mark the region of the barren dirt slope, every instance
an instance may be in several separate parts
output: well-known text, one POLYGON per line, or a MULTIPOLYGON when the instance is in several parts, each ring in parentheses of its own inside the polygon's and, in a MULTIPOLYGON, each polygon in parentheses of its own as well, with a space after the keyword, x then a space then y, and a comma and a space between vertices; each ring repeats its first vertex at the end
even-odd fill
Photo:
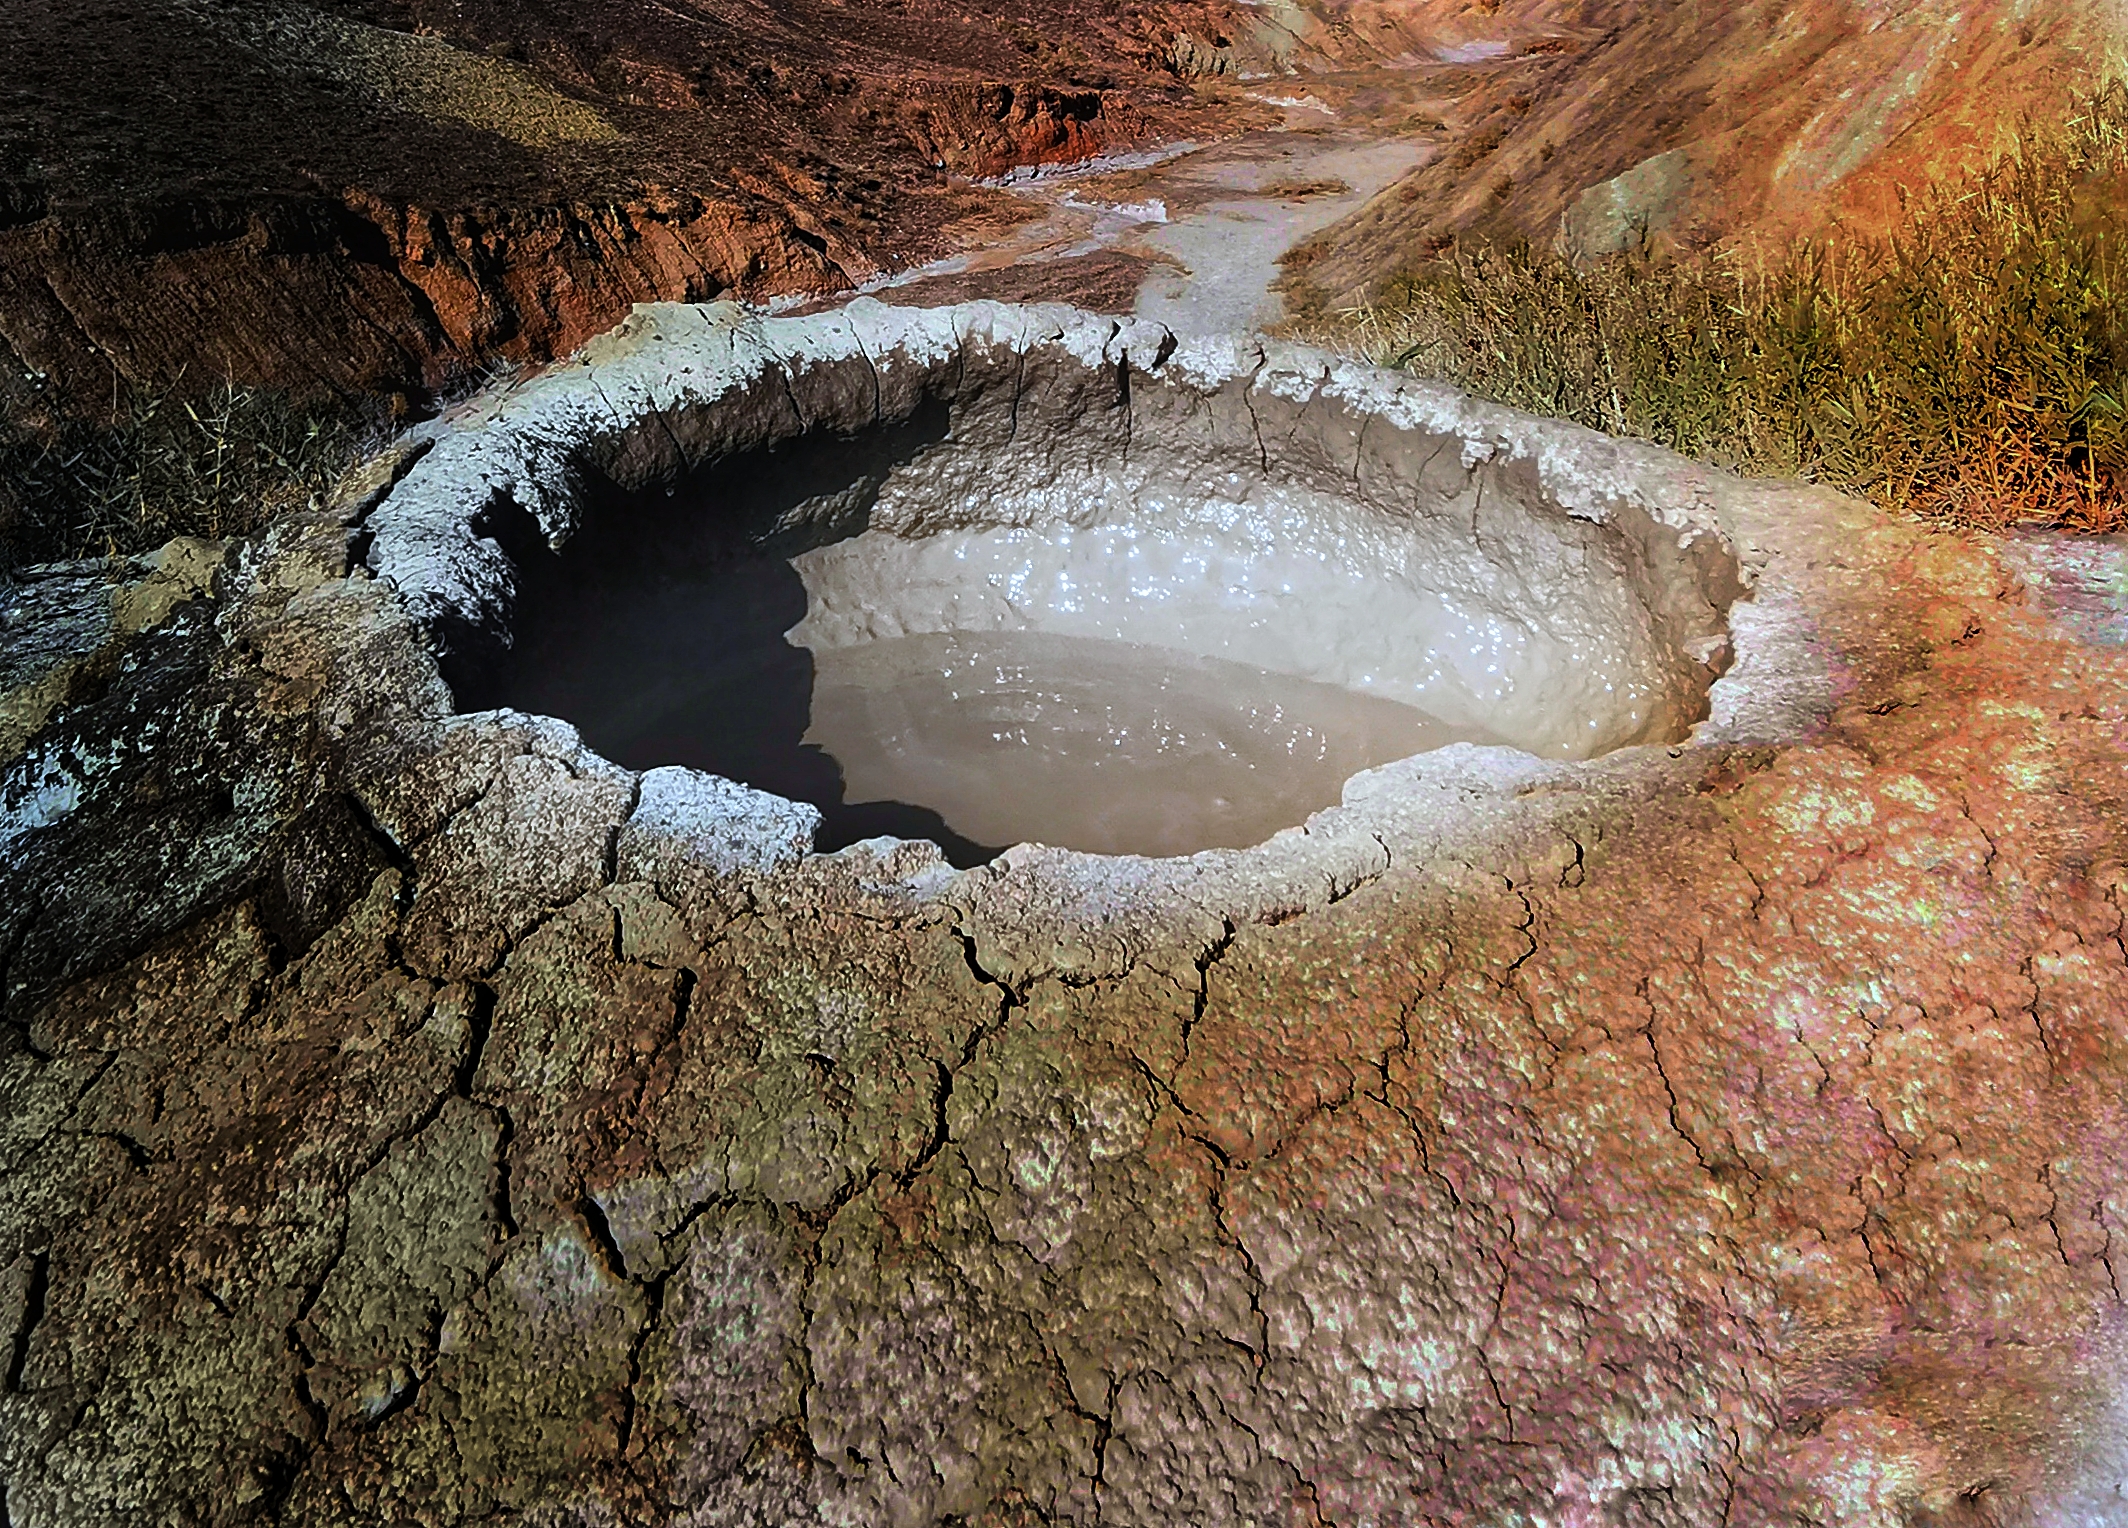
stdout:
POLYGON ((1748 228, 1881 213, 1895 192, 1987 148, 2019 111, 2093 75, 2118 31, 2118 0, 1712 2, 1708 0, 1123 0, 618 0, 612 4, 422 0, 111 0, 90 16, 57 0, 8 6, 9 89, 0 96, 0 408, 17 417, 107 401, 124 381, 202 387, 222 381, 419 394, 499 358, 535 363, 567 351, 642 300, 827 295, 987 239, 1030 208, 982 182, 1014 168, 1229 132, 1286 98, 1330 101, 1340 130, 1430 140, 1430 162, 1289 262, 1297 299, 1350 300, 1462 230, 1570 238, 1588 250, 1611 247, 1641 230, 1696 245, 1748 228))
POLYGON ((1444 3, 1405 8, 1406 28, 1438 31, 1433 59, 1461 64, 1470 78, 1458 83, 1430 70, 1408 106, 1436 122, 1440 151, 1432 162, 1300 254, 1290 268, 1318 299, 1348 300, 1461 233, 1565 240, 1578 251, 1600 254, 1647 234, 1693 248, 1756 229, 1778 234, 1844 219, 1863 228, 1881 221, 1906 190, 1978 159, 2003 142, 2024 112, 2056 110, 2075 87, 2095 80, 2128 32, 2118 0, 1512 0, 1494 7, 1444 3))
POLYGON ((110 0, 91 15, 57 0, 7 6, 0 147, 0 402, 108 398, 116 373, 128 378, 414 390, 497 356, 541 360, 612 324, 634 300, 834 291, 941 248, 954 224, 991 215, 998 199, 969 180, 1198 127, 1201 113, 1184 79, 1194 47, 1217 69, 1224 0, 984 0, 980 7, 911 0, 628 0, 588 7, 549 0, 328 0, 316 7, 270 1, 110 0))

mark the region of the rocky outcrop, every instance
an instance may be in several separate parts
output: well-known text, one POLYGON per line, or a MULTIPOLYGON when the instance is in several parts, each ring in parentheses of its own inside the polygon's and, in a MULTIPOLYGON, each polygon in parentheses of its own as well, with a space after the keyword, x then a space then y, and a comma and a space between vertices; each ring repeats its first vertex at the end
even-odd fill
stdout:
MULTIPOLYGON (((0 1472, 15 1525, 118 1523, 1398 1522, 1538 1516, 1672 1524, 2106 1521, 2128 1472, 2115 1230, 2128 1166, 2122 1103, 2128 694, 2115 547, 1936 537, 1811 488, 1743 484, 1661 453, 1458 401, 1440 389, 1291 352, 1241 396, 1454 419, 1464 453, 1673 525, 1716 524, 1756 586, 1729 614, 1738 654, 1691 738, 1571 764, 1461 747, 1357 778, 1343 805, 1257 850, 1135 862, 1024 848, 957 875, 920 843, 807 854, 804 815, 728 786, 614 769, 552 719, 454 712, 428 632, 378 563, 417 440, 317 513, 237 550, 215 587, 136 640, 103 689, 71 699, 2 777, 7 1026, 0 1033, 0 1472)), ((952 342, 1024 361, 982 379, 996 417, 1112 423, 1118 357, 1158 375, 1180 352, 1055 310, 973 309, 947 316, 952 342)), ((703 318, 703 341, 785 360, 769 396, 861 423, 923 370, 879 352, 863 389, 732 312, 703 318)), ((431 450, 471 463, 495 397, 431 450)), ((888 323, 859 313, 802 331, 829 349, 888 323)), ((496 504, 531 492, 495 453, 496 504)))
POLYGON ((813 217, 759 197, 653 192, 603 203, 439 209, 395 204, 359 191, 340 203, 318 200, 188 208, 172 223, 127 218, 49 219, 0 233, 0 336, 42 400, 109 398, 115 377, 161 386, 226 379, 311 393, 321 386, 360 393, 428 392, 501 361, 540 364, 605 330, 635 302, 847 290, 877 267, 841 237, 810 232, 813 217))
POLYGON ((14 761, 56 711, 107 682, 133 639, 164 624, 184 604, 209 592, 225 558, 224 545, 180 537, 147 556, 128 560, 116 567, 95 563, 53 564, 14 570, 0 612, 0 630, 5 632, 5 650, 0 652, 0 760, 14 761))
POLYGON ((1047 87, 989 83, 943 90, 925 106, 913 136, 918 150, 939 167, 978 177, 1000 176, 1016 169, 1061 165, 1091 158, 1107 148, 1144 138, 1147 124, 1143 116, 1123 107, 1113 108, 1100 91, 1060 91, 1047 87))

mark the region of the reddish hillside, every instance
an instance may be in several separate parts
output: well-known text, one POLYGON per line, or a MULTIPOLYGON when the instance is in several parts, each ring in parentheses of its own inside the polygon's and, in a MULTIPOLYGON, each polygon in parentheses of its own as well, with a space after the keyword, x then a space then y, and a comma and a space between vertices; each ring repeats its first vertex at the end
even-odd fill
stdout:
POLYGON ((1985 151, 2017 113, 2092 75, 2117 31, 2112 0, 1739 0, 969 0, 315 0, 106 0, 92 22, 61 0, 20 0, 9 9, 10 91, 0 98, 0 413, 107 401, 123 380, 418 393, 498 358, 535 362, 567 350, 647 298, 824 296, 989 237, 1028 208, 978 182, 1012 169, 1158 140, 1210 137, 1268 109, 1263 77, 1299 73, 1294 88, 1334 104, 1340 130, 1430 137, 1432 162, 1300 251, 1288 267, 1302 302, 1352 300, 1456 233, 1512 234, 1602 251, 1640 233, 1698 246, 1747 230, 1881 217, 1896 191, 1985 151))
POLYGON ((2056 111, 2071 89, 2092 82, 2128 33, 2114 0, 1735 0, 1512 0, 1496 5, 1421 2, 1398 9, 1406 27, 1434 35, 1433 58, 1461 64, 1461 81, 1429 70, 1431 97, 1411 105, 1434 110, 1440 151, 1430 164, 1303 252, 1292 268, 1319 300, 1351 299, 1457 234, 1563 239, 1579 252, 1602 253, 1642 234, 1697 248, 1752 230, 1777 233, 1822 226, 1835 217, 1866 228, 1885 221, 1901 191, 1984 157, 2027 110, 2056 111))
POLYGON ((638 299, 829 292, 940 250, 953 226, 994 216, 997 199, 966 180, 1203 126, 1175 44, 1184 33, 1219 42, 1223 5, 1212 0, 985 0, 981 11, 931 0, 622 0, 591 6, 543 0, 322 0, 322 9, 254 0, 212 7, 189 0, 109 0, 89 23, 62 0, 25 0, 9 9, 10 88, 0 115, 0 404, 109 396, 116 375, 146 382, 243 380, 364 390, 417 389, 494 357, 540 360, 609 325, 638 299))

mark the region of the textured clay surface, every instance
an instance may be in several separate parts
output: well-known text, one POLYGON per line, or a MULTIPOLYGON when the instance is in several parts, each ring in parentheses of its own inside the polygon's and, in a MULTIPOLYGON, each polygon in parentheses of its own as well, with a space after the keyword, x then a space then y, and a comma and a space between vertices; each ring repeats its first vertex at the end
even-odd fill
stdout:
MULTIPOLYGON (((2128 1067, 2122 552, 1928 535, 1816 490, 1762 487, 1289 350, 1238 387, 1456 420, 1468 457, 1584 484, 1584 514, 1720 528, 1755 587, 1729 614, 1738 654, 1691 739, 1569 764, 1462 746, 1356 778, 1340 806, 1255 851, 1113 862, 1033 849, 957 874, 919 843, 809 855, 810 814, 685 771, 622 772, 551 720, 453 711, 435 656, 446 615, 371 573, 420 441, 377 461, 319 514, 230 551, 207 592, 168 606, 67 695, 0 772, 0 948, 6 959, 0 1083, 0 1475, 15 1528, 119 1524, 1920 1524, 2115 1523, 2127 1508, 2128 1416, 2121 1397, 2128 1067)), ((1152 337, 1040 309, 952 313, 963 345, 1021 355, 1009 397, 1069 412, 1059 347, 1157 369, 1152 337)))

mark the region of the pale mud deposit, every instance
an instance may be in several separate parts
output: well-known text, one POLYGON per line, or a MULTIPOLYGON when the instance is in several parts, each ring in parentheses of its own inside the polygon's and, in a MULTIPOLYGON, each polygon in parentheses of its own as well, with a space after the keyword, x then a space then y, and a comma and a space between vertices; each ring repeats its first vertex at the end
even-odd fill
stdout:
POLYGON ((1461 738, 1570 759, 1685 734, 1728 647, 1724 611, 1738 590, 1734 560, 1711 518, 1587 498, 1572 512, 1543 472, 1471 450, 1445 396, 1370 395, 1357 373, 1321 385, 1319 357, 1187 342, 1156 326, 1077 320, 1039 339, 1014 315, 971 330, 966 315, 864 307, 835 320, 767 320, 737 348, 729 322, 684 309, 641 314, 600 358, 499 401, 446 435, 370 521, 370 559, 442 632, 457 688, 553 712, 630 768, 692 764, 823 808, 838 848, 858 821, 922 837, 922 808, 944 815, 934 837, 1000 849, 1022 841, 1157 855, 1253 844, 1337 801, 1347 776, 1461 738))
MULTIPOLYGON (((1180 212, 1170 219, 1131 230, 1120 247, 1165 258, 1149 269, 1135 308, 1137 316, 1192 334, 1217 334, 1273 327, 1292 316, 1276 288, 1286 255, 1303 241, 1364 208, 1405 174, 1434 157, 1434 146, 1421 141, 1316 131, 1249 136, 1181 164, 1167 177, 1180 212)), ((1327 107, 1287 106, 1289 116, 1327 107)))
POLYGON ((1108 854, 1176 855, 1214 847, 1248 847, 1339 799, 1344 781, 1360 770, 1458 740, 1457 731, 1422 712, 1307 679, 1135 643, 1001 632, 890 639, 823 651, 807 739, 839 762, 856 799, 928 803, 972 841, 1003 846, 1031 840, 1108 854))
MULTIPOLYGON (((804 320, 651 307, 567 365, 479 398, 354 476, 329 503, 240 547, 177 546, 139 567, 45 569, 8 595, 8 655, 0 777, 0 1476, 12 1528, 94 1525, 1448 1524, 1961 1528, 2122 1522, 2128 1151, 2128 561, 2120 550, 1936 537, 1810 487, 1757 484, 1303 349, 991 304, 914 313, 866 303, 804 320), (1300 753, 1249 721, 1260 698, 1321 737, 1321 768, 1227 845, 1178 856, 1034 847, 985 810, 1067 793, 1030 744, 1004 791, 940 694, 962 663, 1046 668, 1063 733, 1135 707, 1271 763, 1300 753), (835 763, 826 806, 665 751, 719 745, 699 671, 735 673, 744 746, 835 763), (1421 713, 1498 745, 1368 730, 1421 713), (908 813, 973 836, 958 869, 908 813), (897 705, 915 712, 925 749, 894 754, 897 705)), ((1168 824, 1190 798, 1141 755, 1107 802, 1168 824)))
POLYGON ((1252 96, 1283 108, 1285 126, 1255 130, 1212 144, 1178 143, 1161 153, 1105 161, 1012 181, 1029 214, 1018 225, 987 240, 983 247, 882 278, 868 289, 890 300, 905 286, 915 298, 941 286, 968 295, 992 295, 996 284, 1046 279, 1069 294, 1073 277, 1107 257, 1128 263, 1135 290, 1119 309, 1187 336, 1218 336, 1275 326, 1292 316, 1279 289, 1289 251, 1355 214, 1438 151, 1426 139, 1334 125, 1336 113, 1316 99, 1252 96))

